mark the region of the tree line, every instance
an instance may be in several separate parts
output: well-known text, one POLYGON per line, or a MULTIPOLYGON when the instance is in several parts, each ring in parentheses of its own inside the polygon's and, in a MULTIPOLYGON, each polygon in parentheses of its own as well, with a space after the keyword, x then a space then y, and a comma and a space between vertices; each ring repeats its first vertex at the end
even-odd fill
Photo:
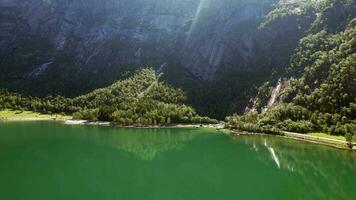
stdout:
POLYGON ((123 125, 156 125, 182 123, 197 123, 201 124, 210 123, 218 123, 218 121, 207 117, 199 116, 192 107, 185 105, 186 97, 185 93, 180 89, 173 88, 163 82, 159 81, 159 77, 153 69, 147 68, 138 71, 133 75, 127 79, 118 81, 108 87, 95 90, 87 94, 74 98, 67 98, 60 96, 50 96, 42 98, 27 96, 5 90, 0 90, 0 109, 26 110, 38 112, 46 114, 62 114, 71 115, 76 119, 83 119, 93 121, 111 121, 123 125))

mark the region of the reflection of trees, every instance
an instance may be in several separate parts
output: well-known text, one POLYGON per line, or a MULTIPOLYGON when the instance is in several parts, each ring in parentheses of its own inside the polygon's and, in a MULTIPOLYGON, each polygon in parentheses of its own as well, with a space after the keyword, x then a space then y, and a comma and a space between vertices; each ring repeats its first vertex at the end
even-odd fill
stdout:
MULTIPOLYGON (((275 162, 273 157, 269 148, 273 149, 280 163, 280 169, 285 170, 300 177, 303 185, 312 191, 312 193, 324 199, 329 199, 333 197, 319 186, 321 182, 331 190, 328 191, 336 191, 332 194, 337 195, 337 199, 350 199, 350 193, 355 191, 347 191, 348 184, 355 180, 356 176, 356 154, 349 151, 335 149, 330 147, 291 140, 289 139, 275 137, 249 136, 238 136, 235 139, 244 143, 250 146, 251 151, 255 151, 259 160, 266 165, 270 165, 270 162, 275 162)), ((307 197, 305 198, 309 199, 312 197, 307 197)))
POLYGON ((119 129, 120 131, 116 129, 110 129, 110 131, 106 132, 104 137, 102 133, 98 132, 90 135, 89 140, 93 141, 96 143, 110 146, 117 149, 125 151, 131 153, 140 158, 144 160, 151 160, 161 153, 167 151, 177 149, 181 149, 184 145, 185 142, 189 141, 193 138, 195 134, 190 130, 182 131, 183 130, 167 129, 119 129))
POLYGON ((47 140, 51 141, 56 140, 79 140, 106 146, 131 153, 143 160, 151 160, 161 153, 169 150, 180 149, 184 146, 184 143, 193 139, 195 135, 201 131, 200 129, 122 129, 109 127, 87 126, 68 126, 56 123, 43 123, 37 122, 35 123, 17 123, 16 126, 12 126, 0 135, 0 153, 8 148, 24 145, 33 142, 43 140, 47 140))

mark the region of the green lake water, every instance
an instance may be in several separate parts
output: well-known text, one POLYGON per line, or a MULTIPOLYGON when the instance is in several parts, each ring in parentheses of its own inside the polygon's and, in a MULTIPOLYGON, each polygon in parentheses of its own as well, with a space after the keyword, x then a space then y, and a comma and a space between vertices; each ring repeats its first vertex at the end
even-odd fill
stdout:
POLYGON ((207 129, 124 129, 109 127, 64 125, 60 123, 40 122, 9 122, 0 124, 0 200, 89 200, 200 200, 291 200, 295 199, 306 200, 356 200, 356 153, 277 137, 247 136, 229 137, 220 132, 207 129))

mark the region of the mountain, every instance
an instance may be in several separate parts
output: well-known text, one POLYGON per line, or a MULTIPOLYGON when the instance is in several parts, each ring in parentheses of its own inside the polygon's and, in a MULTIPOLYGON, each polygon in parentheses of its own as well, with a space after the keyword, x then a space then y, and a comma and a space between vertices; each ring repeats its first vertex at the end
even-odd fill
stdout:
POLYGON ((126 0, 121 1, 113 0, 104 0, 100 1, 92 0, 0 0, 0 7, 1 18, 0 25, 0 32, 2 81, 10 85, 14 84, 21 89, 29 90, 33 93, 42 93, 59 92, 67 95, 71 95, 109 84, 118 79, 122 78, 122 73, 147 65, 160 65, 166 61, 169 55, 177 51, 177 44, 180 40, 180 36, 189 16, 192 16, 198 1, 184 0, 186 1, 126 0), (82 84, 83 80, 87 84, 82 84))
POLYGON ((10 64, 21 68, 9 78, 33 78, 49 72, 54 68, 75 67, 75 71, 90 68, 98 73, 107 68, 113 68, 123 66, 138 66, 148 64, 158 66, 172 59, 180 63, 194 75, 205 80, 214 78, 216 72, 220 66, 238 60, 234 54, 238 54, 244 62, 254 56, 253 47, 254 39, 251 35, 258 23, 269 11, 276 0, 224 0, 220 1, 206 0, 184 0, 180 1, 170 0, 125 0, 121 1, 113 0, 96 1, 92 0, 25 0, 0 0, 1 16, 0 29, 3 58, 6 62, 1 64, 5 66, 10 64))
MULTIPOLYGON (((50 94, 59 94, 72 97, 85 93, 97 88, 108 86, 117 80, 126 78, 140 67, 151 66, 164 71, 163 79, 174 86, 182 87, 187 93, 188 101, 200 113, 222 119, 228 114, 243 112, 250 99, 256 95, 258 87, 266 81, 277 79, 285 73, 294 50, 302 38, 311 33, 311 29, 318 29, 314 23, 319 20, 321 10, 312 5, 331 5, 334 1, 320 0, 147 0, 35 0, 0 0, 0 86, 34 95, 44 96, 50 94)), ((346 8, 334 12, 330 11, 330 18, 342 19, 350 13, 354 15, 354 1, 335 1, 346 8)), ((333 24, 327 25, 330 29, 339 25, 337 21, 333 24)))
POLYGON ((50 71, 54 68, 62 68, 71 67, 77 70, 92 68, 91 70, 101 72, 107 68, 116 68, 124 66, 138 66, 148 64, 158 66, 172 59, 180 63, 194 75, 203 79, 212 79, 215 73, 221 65, 236 61, 234 54, 239 54, 245 61, 253 56, 252 47, 254 41, 250 34, 262 18, 267 14, 275 0, 242 0, 236 1, 226 0, 220 1, 206 0, 202 1, 194 0, 175 1, 171 0, 144 0, 128 1, 105 0, 101 1, 87 0, 83 1, 51 0, 0 0, 2 20, 0 22, 2 60, 6 61, 3 66, 10 64, 22 68, 11 74, 10 78, 33 78, 50 71), (251 29, 245 31, 245 27, 251 29))
MULTIPOLYGON (((0 83, 5 87, 18 90, 37 95, 46 95, 50 93, 57 93, 68 96, 75 96, 93 89, 106 86, 118 79, 126 78, 125 73, 146 65, 158 67, 166 65, 166 77, 178 70, 183 73, 182 79, 197 81, 201 85, 216 79, 218 73, 225 68, 256 70, 252 64, 256 58, 257 51, 262 44, 255 41, 264 34, 256 34, 258 25, 278 0, 224 0, 220 1, 208 0, 184 0, 180 1, 172 0, 126 0, 120 1, 112 0, 97 1, 93 0, 0 0, 0 32, 1 72, 0 83)), ((166 81, 175 82, 170 79, 166 81)))

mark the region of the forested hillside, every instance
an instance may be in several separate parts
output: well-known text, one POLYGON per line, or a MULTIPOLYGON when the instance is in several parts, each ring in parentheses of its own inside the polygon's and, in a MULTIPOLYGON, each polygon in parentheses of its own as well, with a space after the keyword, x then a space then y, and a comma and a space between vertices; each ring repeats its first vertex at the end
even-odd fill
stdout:
MULTIPOLYGON (((356 10, 355 1, 329 0, 331 1, 318 1, 318 3, 308 5, 308 9, 318 10, 319 13, 317 18, 309 29, 309 34, 301 39, 291 58, 289 66, 282 75, 288 81, 284 81, 284 84, 277 86, 279 92, 275 93, 274 85, 269 82, 265 83, 259 90, 257 97, 252 101, 253 107, 243 116, 233 116, 227 118, 229 125, 233 128, 260 131, 264 131, 271 130, 276 131, 281 130, 307 133, 308 132, 325 132, 336 135, 351 135, 356 133, 356 30, 356 10), (276 102, 269 105, 271 98, 275 98, 276 102)), ((271 23, 281 17, 270 17, 271 23)), ((287 12, 278 16, 288 16, 288 10, 287 12)))
POLYGON ((73 115, 77 119, 83 119, 93 121, 112 121, 122 125, 137 125, 141 126, 148 125, 158 125, 178 123, 216 123, 218 122, 207 117, 201 117, 190 107, 183 104, 186 99, 185 93, 180 89, 173 88, 160 81, 154 70, 150 69, 142 69, 127 79, 119 81, 108 87, 96 90, 85 95, 74 98, 65 98, 60 96, 41 98, 26 96, 20 94, 7 92, 6 90, 1 91, 0 96, 0 109, 28 110, 48 114, 56 114, 56 113, 73 115))

